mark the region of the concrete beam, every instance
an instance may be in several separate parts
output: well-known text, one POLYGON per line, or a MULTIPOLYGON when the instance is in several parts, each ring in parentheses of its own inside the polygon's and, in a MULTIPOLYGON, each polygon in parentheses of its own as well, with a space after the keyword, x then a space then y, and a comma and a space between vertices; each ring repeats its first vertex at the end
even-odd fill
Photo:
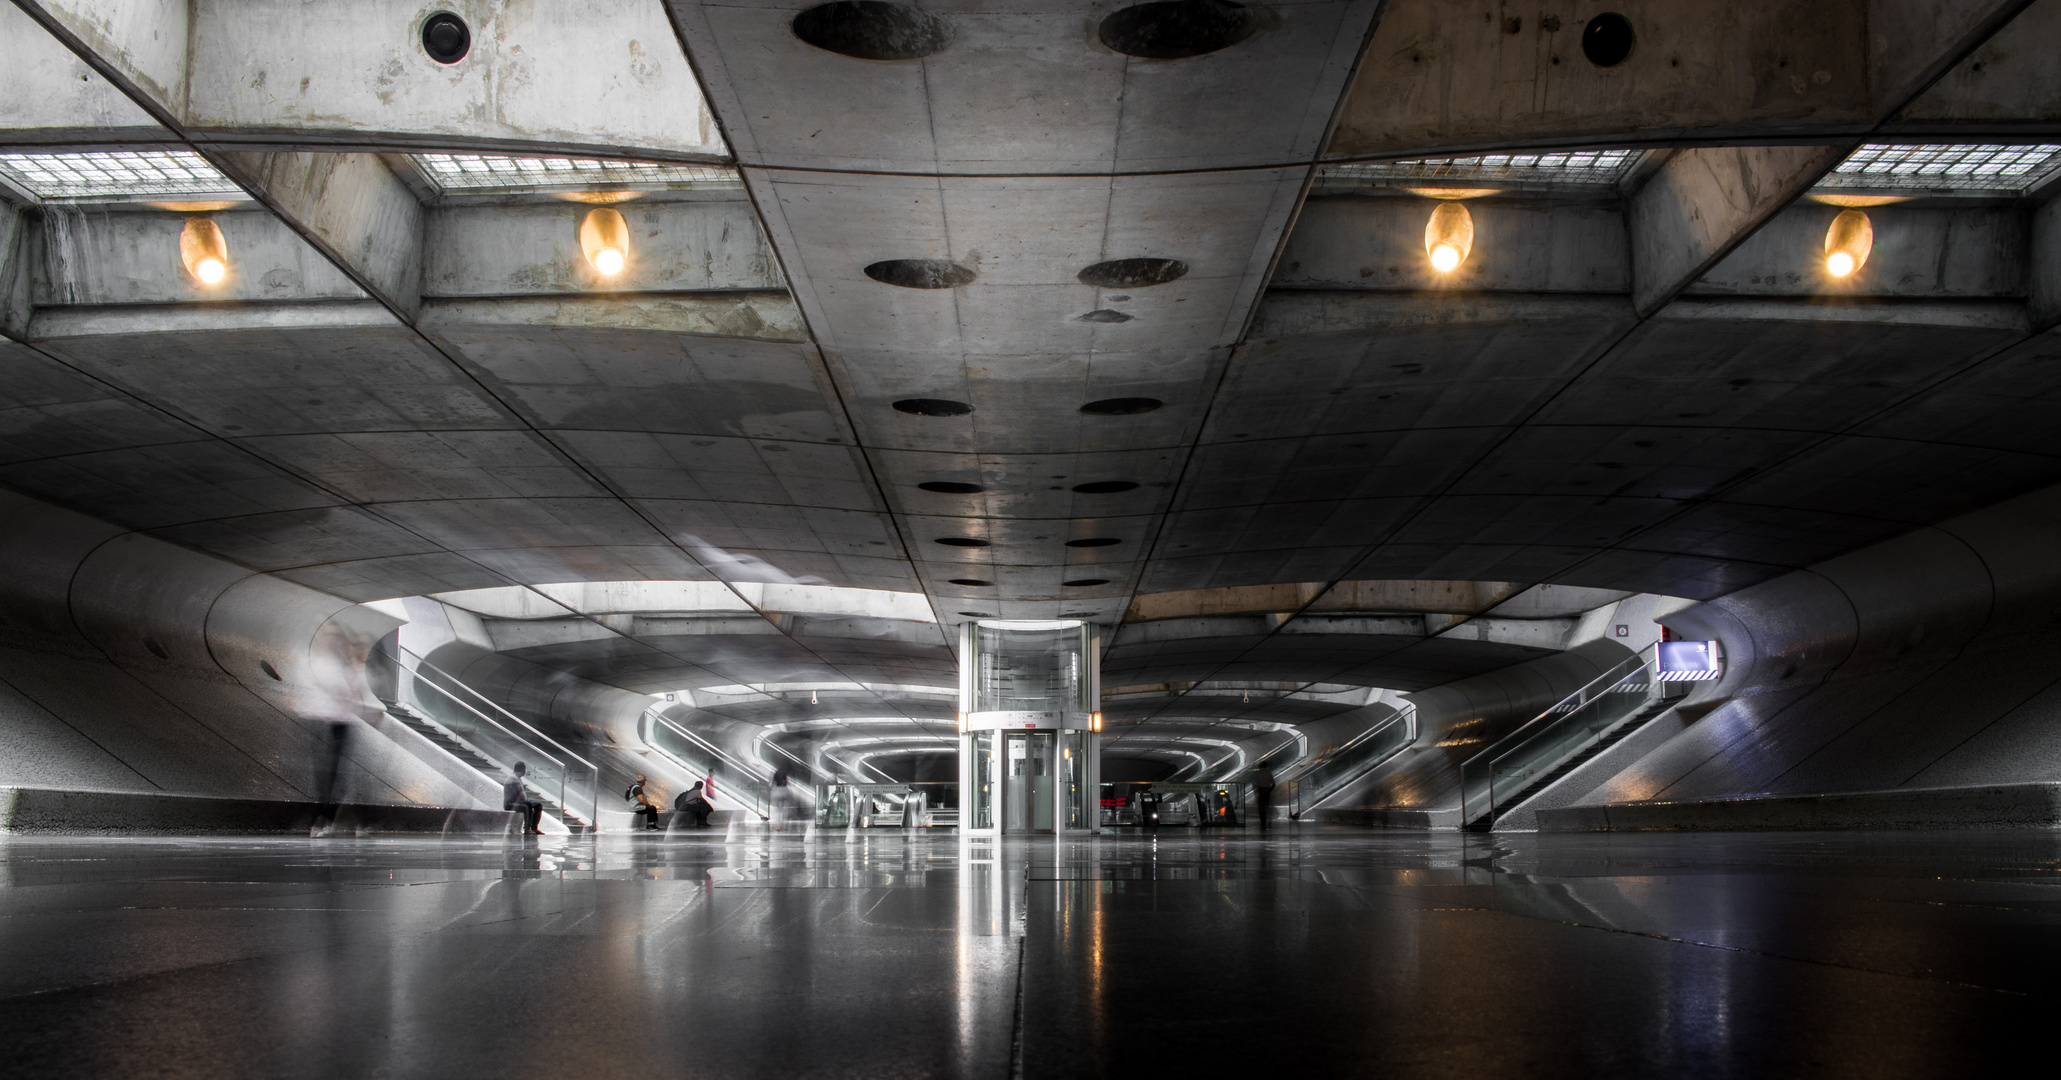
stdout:
POLYGON ((1900 133, 1966 131, 2005 134, 2043 134, 2061 130, 2061 54, 2053 47, 2061 38, 2061 0, 2037 0, 1971 52, 1895 116, 1883 129, 1900 133))
POLYGON ((1678 151, 1630 201, 1626 211, 1633 271, 1632 306, 1641 317, 1652 314, 1714 266, 1770 218, 1799 197, 1858 145, 1852 141, 1823 146, 1715 147, 1678 151))
POLYGON ((24 208, 10 203, 0 202, 0 336, 17 341, 26 341, 31 315, 30 228, 24 208))
POLYGON ((160 124, 176 130, 188 87, 191 5, 185 0, 15 0, 17 7, 160 124))
POLYGON ((256 197, 367 292, 411 323, 421 308, 424 222, 424 210, 412 191, 376 155, 363 153, 239 152, 203 146, 218 167, 256 197))
POLYGON ((2032 217, 2029 262, 2027 275, 2028 313, 2031 328, 2037 331, 2050 329, 2061 323, 2061 199, 2053 199, 2042 205, 2032 217))

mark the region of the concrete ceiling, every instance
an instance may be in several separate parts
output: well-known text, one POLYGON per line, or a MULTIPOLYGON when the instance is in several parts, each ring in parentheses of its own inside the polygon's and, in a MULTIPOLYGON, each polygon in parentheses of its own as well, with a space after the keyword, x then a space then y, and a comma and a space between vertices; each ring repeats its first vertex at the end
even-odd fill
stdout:
MULTIPOLYGON (((0 285, 0 484, 352 599, 579 581, 801 581, 923 595, 931 617, 883 628, 747 605, 728 634, 655 615, 509 643, 511 654, 634 689, 784 682, 933 684, 949 673, 948 627, 978 615, 1088 618, 1108 627, 1105 685, 1145 687, 1138 715, 1307 722, 1311 707, 1290 697, 1224 707, 1212 685, 1425 687, 1549 653, 1563 612, 1488 625, 1529 584, 1708 598, 2061 478, 2050 436, 2061 287, 2046 191, 1940 192, 1873 211, 1876 248, 1863 273, 1835 282, 1817 270, 1831 208, 1801 197, 1862 141, 2033 141, 2061 129, 2061 2, 1621 3, 1639 41, 1624 64, 1598 68, 1580 52, 1581 12, 1359 0, 1269 4, 1238 44, 1183 60, 1124 56, 1098 34, 1115 3, 923 2, 950 42, 918 60, 860 60, 797 39, 798 2, 590 4, 581 16, 467 0, 476 54, 446 68, 415 45, 416 7, 386 2, 348 13, 293 4, 136 4, 22 0, 0 11, 0 152, 144 145, 200 151, 244 193, 216 212, 236 269, 221 291, 200 290, 175 257, 183 213, 130 200, 40 200, 12 191, 0 285), (422 149, 735 164, 736 186, 679 186, 619 204, 634 231, 631 269, 603 280, 578 255, 579 203, 543 194, 439 191, 402 155, 422 149), (1400 186, 1339 183, 1336 163, 1564 146, 1639 149, 1638 166, 1604 185, 1509 185, 1473 200, 1474 252, 1450 277, 1428 270, 1421 237, 1432 202, 1400 186), (1509 590, 1459 608, 1393 597, 1343 602, 1340 582, 1508 582, 1509 590), (898 288, 866 273, 884 260, 948 260, 974 276, 952 288, 898 288), (1186 273, 1160 284, 1088 285, 1084 269, 1127 259, 1178 260, 1186 273), (1200 600, 1177 618, 1147 617, 1156 597, 1300 586, 1255 608, 1200 600), (916 415, 893 406, 918 397, 967 404, 962 416, 916 415), (1083 404, 1151 397, 1154 411, 1098 416, 1083 404)), ((935 701, 882 690, 838 708, 934 721, 935 701)), ((759 703, 753 722, 801 722, 819 711, 759 703)))

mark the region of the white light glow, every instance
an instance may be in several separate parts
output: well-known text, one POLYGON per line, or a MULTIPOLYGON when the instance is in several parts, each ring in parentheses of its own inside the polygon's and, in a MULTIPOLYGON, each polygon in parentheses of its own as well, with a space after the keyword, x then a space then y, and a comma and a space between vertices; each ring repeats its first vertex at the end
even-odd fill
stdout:
POLYGON ((1435 247, 1431 255, 1432 263, 1435 269, 1442 273, 1446 273, 1456 269, 1461 260, 1458 250, 1449 245, 1442 244, 1435 247))
POLYGON ((1844 277, 1849 275, 1855 270, 1855 262, 1852 256, 1844 252, 1835 252, 1827 258, 1827 271, 1835 277, 1844 277))
POLYGON ((195 271, 196 276, 203 282, 210 285, 217 284, 223 281, 226 275, 226 268, 221 261, 210 258, 201 260, 196 266, 195 271))
POLYGON ((612 248, 604 248, 596 253, 594 263, 596 270, 604 276, 614 276, 622 271, 624 264, 624 257, 622 253, 612 248))

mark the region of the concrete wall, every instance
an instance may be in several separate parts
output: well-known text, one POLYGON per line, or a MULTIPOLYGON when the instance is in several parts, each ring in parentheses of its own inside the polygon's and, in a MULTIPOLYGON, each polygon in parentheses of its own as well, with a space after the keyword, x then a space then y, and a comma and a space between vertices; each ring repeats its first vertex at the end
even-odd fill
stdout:
POLYGON ((387 722, 364 682, 364 656, 397 621, 358 605, 12 493, 0 496, 0 676, 0 786, 307 803, 320 797, 329 723, 355 725, 340 795, 359 803, 470 808, 478 804, 382 733, 387 722))
POLYGON ((1727 676, 1690 699, 1684 729, 1581 799, 1583 805, 1993 786, 2052 780, 2061 774, 2061 565, 2061 488, 2043 490, 1858 551, 1663 618, 1680 636, 1716 638, 1726 651, 1727 676))

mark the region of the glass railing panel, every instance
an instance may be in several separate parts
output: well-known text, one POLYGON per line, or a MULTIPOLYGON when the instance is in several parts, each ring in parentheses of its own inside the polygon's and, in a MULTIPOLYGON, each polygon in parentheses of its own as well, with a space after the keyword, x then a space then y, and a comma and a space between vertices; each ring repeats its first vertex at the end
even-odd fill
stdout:
POLYGON ((1294 785, 1292 797, 1297 814, 1318 808, 1319 804, 1344 790, 1354 781, 1409 745, 1415 737, 1414 708, 1405 708, 1316 759, 1310 766, 1288 778, 1287 782, 1294 785))
POLYGON ((741 805, 761 817, 769 816, 770 808, 770 779, 733 758, 712 744, 656 713, 652 713, 648 737, 653 747, 678 763, 696 779, 712 776, 715 781, 715 801, 719 808, 725 799, 741 805))
POLYGON ((1517 799, 1540 776, 1553 770, 1574 754, 1648 705, 1658 685, 1651 667, 1651 649, 1624 660, 1510 734, 1468 759, 1462 766, 1462 824, 1471 824, 1494 814, 1499 804, 1517 799))
POLYGON ((486 758, 496 781, 506 781, 518 761, 526 765, 525 788, 541 798, 549 811, 570 827, 592 827, 596 821, 600 798, 598 768, 460 680, 403 647, 393 658, 395 687, 401 701, 486 758))

